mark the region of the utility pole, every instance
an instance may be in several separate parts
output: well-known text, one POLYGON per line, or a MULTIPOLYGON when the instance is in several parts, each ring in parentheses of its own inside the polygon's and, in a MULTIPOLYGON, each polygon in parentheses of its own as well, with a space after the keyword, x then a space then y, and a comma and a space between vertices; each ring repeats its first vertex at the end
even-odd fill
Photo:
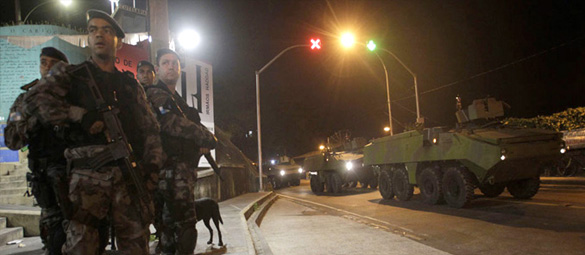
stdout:
POLYGON ((147 27, 149 33, 150 45, 150 54, 151 58, 150 61, 156 65, 155 61, 156 59, 156 50, 163 48, 168 48, 170 40, 169 30, 168 7, 168 0, 148 0, 148 4, 149 18, 148 22, 147 27))

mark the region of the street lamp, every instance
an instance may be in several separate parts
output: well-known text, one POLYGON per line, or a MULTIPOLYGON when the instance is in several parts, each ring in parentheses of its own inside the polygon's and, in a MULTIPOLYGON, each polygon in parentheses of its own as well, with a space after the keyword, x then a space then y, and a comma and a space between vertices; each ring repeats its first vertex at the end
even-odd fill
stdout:
POLYGON ((260 103, 260 92, 259 87, 260 89, 259 75, 269 66, 277 59, 286 52, 292 49, 302 47, 309 47, 313 50, 321 50, 321 43, 320 39, 311 38, 311 44, 299 44, 291 46, 283 50, 265 65, 260 69, 255 71, 256 83, 256 93, 257 119, 258 139, 257 137, 258 143, 258 151, 259 173, 259 191, 263 191, 263 185, 262 176, 263 172, 262 163, 261 133, 260 103))
POLYGON ((352 33, 346 32, 341 37, 341 43, 344 47, 348 48, 352 47, 355 42, 355 39, 352 33))
MULTIPOLYGON (((37 9, 42 6, 47 5, 45 4, 51 3, 58 2, 55 0, 56 1, 49 1, 39 4, 29 11, 22 23, 25 23, 30 15, 37 9)), ((18 0, 16 1, 15 2, 15 8, 17 19, 17 23, 21 23, 20 20, 20 11, 21 13, 20 6, 20 1, 18 0)), ((72 0, 59 0, 58 3, 59 1, 63 6, 67 7, 71 5, 72 4, 72 0)))
MULTIPOLYGON (((389 90, 389 81, 387 69, 384 62, 376 52, 374 52, 382 65, 384 70, 386 86, 387 94, 388 113, 389 123, 390 135, 393 135, 392 120, 391 106, 389 90)), ((344 33, 341 37, 341 44, 347 48, 351 47, 355 42, 354 37, 352 34, 348 33, 344 33)), ((373 51, 376 47, 375 43, 371 40, 370 40, 367 45, 361 43, 359 44, 365 46, 371 51, 373 51)))
POLYGON ((383 48, 379 49, 389 54, 395 58, 413 77, 414 81, 415 96, 416 106, 417 119, 416 123, 422 123, 423 121, 420 116, 419 97, 418 95, 417 78, 416 74, 411 71, 411 69, 406 66, 395 54, 388 50, 383 48))
POLYGON ((201 39, 200 35, 195 31, 190 29, 186 29, 179 34, 177 39, 179 43, 184 49, 189 50, 194 48, 200 43, 201 39))

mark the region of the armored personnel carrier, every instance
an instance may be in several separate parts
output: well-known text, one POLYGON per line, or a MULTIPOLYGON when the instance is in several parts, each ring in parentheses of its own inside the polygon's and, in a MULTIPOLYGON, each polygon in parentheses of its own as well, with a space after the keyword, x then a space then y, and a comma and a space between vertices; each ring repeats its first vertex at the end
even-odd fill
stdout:
POLYGON ((456 115, 458 120, 457 128, 451 130, 441 127, 413 130, 392 136, 388 136, 374 140, 364 148, 364 165, 379 167, 379 190, 384 199, 396 198, 402 201, 411 200, 414 186, 418 186, 423 201, 428 204, 438 204, 446 201, 449 206, 458 208, 468 206, 473 198, 475 188, 479 188, 486 197, 498 197, 506 187, 514 198, 527 199, 532 197, 539 191, 541 168, 544 164, 558 159, 566 150, 561 133, 537 129, 527 129, 504 126, 499 121, 504 114, 504 103, 493 98, 475 100, 467 109, 463 110, 459 99, 456 115))
POLYGON ((275 190, 287 186, 299 186, 301 177, 304 172, 303 168, 295 163, 293 159, 292 159, 287 156, 280 156, 278 160, 274 159, 267 163, 265 169, 267 169, 266 174, 269 182, 275 190))
POLYGON ((375 189, 377 186, 377 178, 372 168, 363 166, 363 147, 366 143, 365 138, 358 138, 350 139, 350 135, 349 131, 346 130, 337 132, 332 136, 328 138, 327 144, 321 148, 321 152, 319 154, 307 157, 304 161, 303 167, 310 175, 310 182, 311 190, 315 193, 321 193, 325 191, 332 193, 341 193, 343 187, 356 187, 358 182, 360 183, 362 188, 370 187, 375 189))

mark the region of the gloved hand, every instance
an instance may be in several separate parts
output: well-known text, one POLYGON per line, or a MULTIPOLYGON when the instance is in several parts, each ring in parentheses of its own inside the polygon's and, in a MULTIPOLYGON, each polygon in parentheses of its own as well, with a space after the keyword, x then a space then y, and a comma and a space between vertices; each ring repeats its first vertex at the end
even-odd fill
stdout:
POLYGON ((145 176, 145 181, 147 189, 152 192, 156 191, 158 187, 159 175, 158 170, 159 172, 159 169, 156 165, 149 163, 143 165, 143 172, 145 176))
POLYGON ((88 132, 93 135, 102 132, 105 126, 103 121, 101 120, 100 115, 97 111, 93 110, 94 111, 89 111, 84 114, 81 120, 81 122, 82 128, 88 132))

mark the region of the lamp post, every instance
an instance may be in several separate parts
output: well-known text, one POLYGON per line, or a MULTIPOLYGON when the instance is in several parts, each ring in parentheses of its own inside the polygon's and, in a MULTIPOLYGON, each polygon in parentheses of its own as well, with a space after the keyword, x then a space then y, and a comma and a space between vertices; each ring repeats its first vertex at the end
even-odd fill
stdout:
MULTIPOLYGON (((390 135, 393 135, 392 114, 391 111, 391 104, 389 90, 389 83, 388 72, 384 62, 377 53, 378 52, 374 52, 382 65, 382 66, 384 70, 386 86, 387 94, 388 115, 389 121, 389 127, 390 135)), ((342 45, 347 48, 352 46, 354 43, 354 36, 349 33, 345 33, 341 38, 342 45)), ((376 48, 376 44, 371 40, 367 44, 357 43, 363 46, 365 46, 371 51, 372 51, 376 48)))
MULTIPOLYGON (((15 11, 18 25, 26 22, 28 18, 34 11, 40 7, 45 5, 49 3, 53 3, 58 1, 49 1, 41 3, 37 5, 31 10, 28 13, 25 17, 23 21, 20 21, 21 16, 20 13, 21 13, 20 6, 20 0, 15 0, 15 11)), ((66 7, 72 4, 72 0, 61 0, 57 2, 59 2, 66 7)))
POLYGON ((388 109, 389 115, 388 113, 389 123, 389 130, 391 137, 393 134, 392 116, 391 111, 391 104, 389 90, 389 83, 388 72, 384 62, 377 53, 378 52, 374 52, 377 57, 382 65, 385 73, 385 77, 387 94, 387 99, 388 109))
POLYGON ((388 50, 383 48, 381 48, 379 49, 389 54, 395 58, 413 77, 414 81, 415 95, 416 107, 417 119, 417 123, 422 122, 422 120, 420 116, 419 99, 418 95, 417 78, 416 74, 411 71, 411 69, 406 66, 395 54, 388 50))
POLYGON ((261 128, 260 105, 260 89, 259 91, 260 86, 259 75, 269 66, 277 59, 286 52, 292 49, 302 47, 309 47, 313 48, 317 47, 320 48, 320 39, 311 39, 313 46, 306 44, 299 44, 291 46, 283 50, 265 65, 260 69, 255 71, 256 83, 256 91, 257 123, 257 128, 258 132, 257 136, 258 146, 258 155, 259 177, 259 191, 263 191, 263 182, 262 177, 263 171, 262 167, 261 128), (319 40, 319 46, 316 46, 319 40))

